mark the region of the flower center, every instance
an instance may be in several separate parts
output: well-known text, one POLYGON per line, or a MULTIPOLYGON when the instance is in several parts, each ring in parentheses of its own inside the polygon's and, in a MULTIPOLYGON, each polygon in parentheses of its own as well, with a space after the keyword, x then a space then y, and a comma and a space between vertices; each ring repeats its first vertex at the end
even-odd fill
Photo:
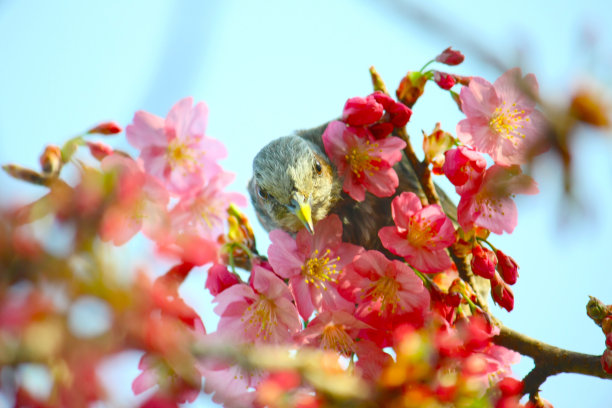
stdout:
POLYGON ((319 257, 319 251, 315 250, 310 259, 307 260, 305 264, 301 266, 302 274, 306 283, 314 284, 317 287, 323 286, 327 281, 335 282, 338 273, 336 262, 340 260, 340 257, 332 258, 329 257, 331 251, 328 249, 319 257))
MULTIPOLYGON (((248 325, 255 325, 257 329, 257 337, 262 337, 264 341, 269 339, 273 328, 278 324, 277 319, 274 302, 262 295, 261 294, 259 300, 247 308, 247 314, 249 314, 248 321, 248 325)), ((247 330, 245 326, 245 331, 247 330)))
POLYGON ((372 298, 372 300, 380 300, 381 304, 379 314, 383 314, 387 307, 391 307, 391 313, 395 312, 398 302, 398 292, 400 285, 396 280, 388 276, 382 276, 380 279, 370 284, 370 288, 367 291, 367 296, 372 298))
POLYGON ((370 176, 373 175, 373 171, 378 171, 380 168, 374 164, 380 162, 380 158, 373 157, 372 153, 378 148, 379 144, 377 143, 372 144, 366 139, 366 143, 355 146, 351 148, 349 154, 345 155, 345 160, 347 160, 352 171, 357 177, 362 177, 364 172, 367 172, 370 176))
POLYGON ((519 111, 516 107, 516 103, 513 103, 511 107, 505 107, 506 102, 502 102, 502 105, 496 108, 490 121, 489 120, 489 125, 492 130, 510 141, 515 145, 518 143, 517 139, 526 137, 520 130, 524 127, 523 122, 529 122, 529 118, 524 117, 525 111, 523 110, 519 111))
POLYGON ((334 350, 348 357, 354 352, 354 341, 346 332, 342 326, 337 326, 331 323, 324 328, 322 332, 321 347, 325 350, 334 350))
POLYGON ((407 239, 411 245, 418 248, 430 244, 434 245, 436 244, 431 242, 435 234, 430 221, 421 219, 416 216, 410 218, 408 231, 407 235, 407 239))
POLYGON ((167 150, 166 156, 171 168, 182 167, 187 172, 193 172, 198 164, 195 152, 188 144, 188 140, 182 140, 175 138, 169 142, 167 150))

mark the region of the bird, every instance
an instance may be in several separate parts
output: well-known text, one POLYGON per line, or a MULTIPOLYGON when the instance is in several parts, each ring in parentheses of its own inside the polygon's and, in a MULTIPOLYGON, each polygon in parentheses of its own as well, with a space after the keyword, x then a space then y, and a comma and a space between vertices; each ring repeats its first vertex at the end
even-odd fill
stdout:
MULTIPOLYGON (((253 159, 253 175, 248 184, 247 188, 258 219, 264 228, 269 232, 275 229, 281 229, 293 235, 304 228, 313 234, 316 222, 331 214, 337 214, 343 224, 343 241, 359 245, 365 248, 385 251, 378 237, 378 231, 382 226, 394 225, 391 209, 391 203, 394 197, 405 191, 416 193, 422 200, 425 196, 415 173, 405 156, 394 167, 399 179, 399 184, 395 194, 389 197, 377 197, 367 192, 364 201, 357 202, 342 190, 342 181, 335 166, 326 155, 322 139, 327 123, 313 128, 297 131, 290 135, 275 139, 262 148, 253 159)), ((456 219, 456 207, 444 192, 436 185, 443 207, 451 219, 456 219)))

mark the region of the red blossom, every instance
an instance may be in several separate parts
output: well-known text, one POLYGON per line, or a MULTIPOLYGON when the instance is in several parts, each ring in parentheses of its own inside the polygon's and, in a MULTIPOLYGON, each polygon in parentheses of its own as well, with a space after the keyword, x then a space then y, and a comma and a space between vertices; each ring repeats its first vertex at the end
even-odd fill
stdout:
POLYGON ((460 51, 454 50, 453 51, 451 47, 447 47, 440 55, 436 56, 435 61, 451 66, 458 65, 464 61, 464 55, 460 51))

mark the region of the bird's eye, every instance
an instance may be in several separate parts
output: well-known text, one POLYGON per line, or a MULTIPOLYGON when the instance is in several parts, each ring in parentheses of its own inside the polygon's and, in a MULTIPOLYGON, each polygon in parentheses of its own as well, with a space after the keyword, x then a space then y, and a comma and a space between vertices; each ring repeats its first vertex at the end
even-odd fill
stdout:
POLYGON ((269 197, 269 193, 261 187, 257 186, 257 193, 260 198, 264 199, 268 199, 269 197))
POLYGON ((321 174, 322 170, 322 166, 320 162, 319 161, 315 161, 314 168, 317 174, 321 174))

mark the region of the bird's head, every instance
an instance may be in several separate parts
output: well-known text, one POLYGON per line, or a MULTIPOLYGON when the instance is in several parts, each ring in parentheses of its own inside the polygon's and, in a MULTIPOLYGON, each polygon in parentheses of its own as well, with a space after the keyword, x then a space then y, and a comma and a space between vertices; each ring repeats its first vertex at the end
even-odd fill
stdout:
POLYGON ((326 217, 332 207, 339 200, 341 186, 335 170, 331 165, 328 159, 318 146, 298 136, 288 136, 274 140, 262 149, 256 156, 253 163, 253 177, 249 183, 249 192, 258 216, 265 228, 269 230, 279 228, 294 233, 305 227, 312 233, 314 223, 326 217))

